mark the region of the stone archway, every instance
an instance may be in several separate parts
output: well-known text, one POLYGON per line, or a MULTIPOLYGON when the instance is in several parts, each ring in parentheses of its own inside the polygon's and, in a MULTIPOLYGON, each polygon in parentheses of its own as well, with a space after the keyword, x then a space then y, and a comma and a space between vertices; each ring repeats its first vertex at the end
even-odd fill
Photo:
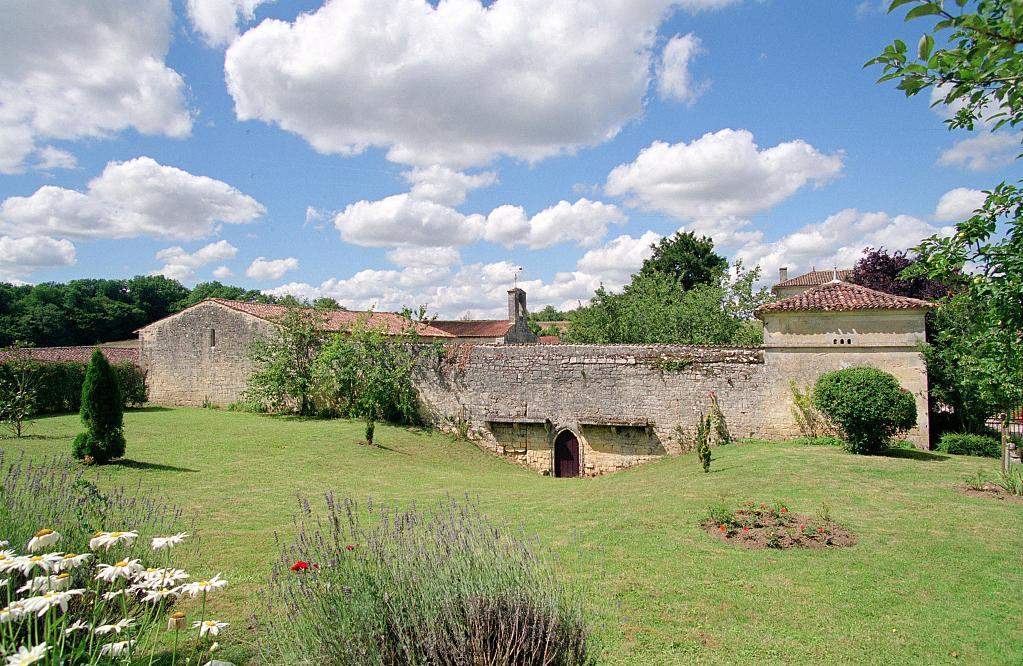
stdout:
POLYGON ((553 472, 555 477, 566 478, 580 476, 582 466, 580 457, 581 447, 578 436, 570 430, 566 429, 556 435, 553 448, 553 472))

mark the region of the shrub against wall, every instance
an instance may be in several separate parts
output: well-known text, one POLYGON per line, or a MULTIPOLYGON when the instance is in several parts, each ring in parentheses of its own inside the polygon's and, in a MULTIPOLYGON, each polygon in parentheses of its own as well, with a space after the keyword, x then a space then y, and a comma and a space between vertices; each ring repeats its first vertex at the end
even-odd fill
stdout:
POLYGON ((946 453, 964 455, 980 456, 996 458, 1001 457, 1001 443, 997 438, 987 435, 968 433, 946 433, 940 438, 939 450, 946 453))
MULTIPOLYGON (((31 369, 36 394, 34 415, 39 414, 69 413, 80 411, 82 390, 86 372, 86 364, 78 362, 52 362, 22 361, 31 369)), ((142 369, 129 362, 112 365, 121 391, 124 407, 138 407, 143 405, 149 400, 145 374, 142 369)), ((7 364, 1 364, 0 369, 0 379, 6 378, 11 372, 7 364)))
POLYGON ((114 459, 124 456, 126 445, 123 430, 123 401, 115 372, 102 352, 95 350, 87 369, 82 391, 80 416, 85 430, 76 437, 73 443, 72 452, 76 458, 99 464, 104 464, 114 459))
POLYGON ((298 519, 296 542, 283 546, 264 599, 260 651, 266 663, 348 664, 542 664, 569 666, 594 662, 581 609, 560 584, 545 557, 533 547, 489 523, 474 502, 446 502, 433 511, 363 511, 352 502, 327 495, 327 515, 321 520, 314 517, 308 503, 303 501, 303 516, 298 519))
POLYGON ((896 435, 906 432, 915 425, 917 416, 915 401, 912 395, 900 386, 897 379, 889 373, 870 367, 853 367, 826 373, 819 378, 814 388, 813 405, 844 431, 849 449, 854 453, 875 454, 887 447, 896 435))

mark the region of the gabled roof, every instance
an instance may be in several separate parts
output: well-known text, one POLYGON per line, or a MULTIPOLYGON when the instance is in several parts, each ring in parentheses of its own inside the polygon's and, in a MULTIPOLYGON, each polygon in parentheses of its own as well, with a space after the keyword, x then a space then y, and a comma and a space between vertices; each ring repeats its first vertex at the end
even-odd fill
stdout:
POLYGON ((759 316, 765 313, 789 311, 794 312, 834 312, 868 310, 907 310, 932 308, 933 304, 922 300, 898 296, 849 283, 834 282, 811 288, 804 292, 773 302, 762 305, 756 309, 755 314, 759 316))
MULTIPOLYGON (((339 310, 318 310, 310 308, 307 310, 314 315, 317 329, 328 332, 338 332, 348 330, 359 321, 366 322, 369 327, 380 330, 389 335, 399 335, 408 321, 394 313, 339 310)), ((271 322, 275 322, 283 318, 289 310, 288 306, 274 304, 246 302, 217 298, 209 298, 180 312, 183 312, 202 304, 211 302, 271 322)), ((453 338, 451 334, 425 323, 415 323, 419 336, 433 338, 453 338)))
MULTIPOLYGON (((817 271, 815 270, 789 279, 774 285, 772 291, 778 288, 793 287, 809 287, 823 285, 832 282, 836 276, 836 270, 831 270, 817 271)), ((837 278, 844 281, 849 279, 853 273, 853 269, 837 269, 837 278)))
POLYGON ((138 348, 91 346, 66 346, 64 347, 37 347, 21 348, 10 351, 0 351, 0 364, 14 358, 28 359, 40 362, 73 362, 88 363, 94 351, 99 348, 103 354, 111 364, 119 364, 128 362, 138 364, 138 348))
POLYGON ((434 320, 431 325, 457 337, 469 337, 492 338, 504 337, 514 325, 512 321, 504 320, 434 320))

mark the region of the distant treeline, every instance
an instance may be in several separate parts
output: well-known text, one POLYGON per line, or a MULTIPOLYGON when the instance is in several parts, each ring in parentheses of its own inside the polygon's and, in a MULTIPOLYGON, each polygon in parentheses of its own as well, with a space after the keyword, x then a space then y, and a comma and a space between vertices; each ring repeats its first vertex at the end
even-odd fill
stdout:
POLYGON ((0 282, 0 345, 61 346, 86 345, 131 338, 135 329, 210 297, 271 302, 275 299, 260 292, 214 282, 201 283, 190 289, 171 279, 161 276, 139 276, 129 279, 81 279, 68 282, 18 286, 0 282))

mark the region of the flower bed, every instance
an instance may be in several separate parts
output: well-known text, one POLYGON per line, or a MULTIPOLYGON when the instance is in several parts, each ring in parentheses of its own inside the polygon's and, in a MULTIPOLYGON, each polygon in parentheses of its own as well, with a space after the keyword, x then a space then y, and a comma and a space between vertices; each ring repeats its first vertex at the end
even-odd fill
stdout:
POLYGON ((743 502, 735 512, 723 506, 712 509, 702 524, 709 534, 719 539, 749 548, 821 548, 853 546, 857 537, 831 520, 827 508, 823 506, 816 516, 812 517, 792 512, 783 502, 776 502, 771 505, 743 502))

